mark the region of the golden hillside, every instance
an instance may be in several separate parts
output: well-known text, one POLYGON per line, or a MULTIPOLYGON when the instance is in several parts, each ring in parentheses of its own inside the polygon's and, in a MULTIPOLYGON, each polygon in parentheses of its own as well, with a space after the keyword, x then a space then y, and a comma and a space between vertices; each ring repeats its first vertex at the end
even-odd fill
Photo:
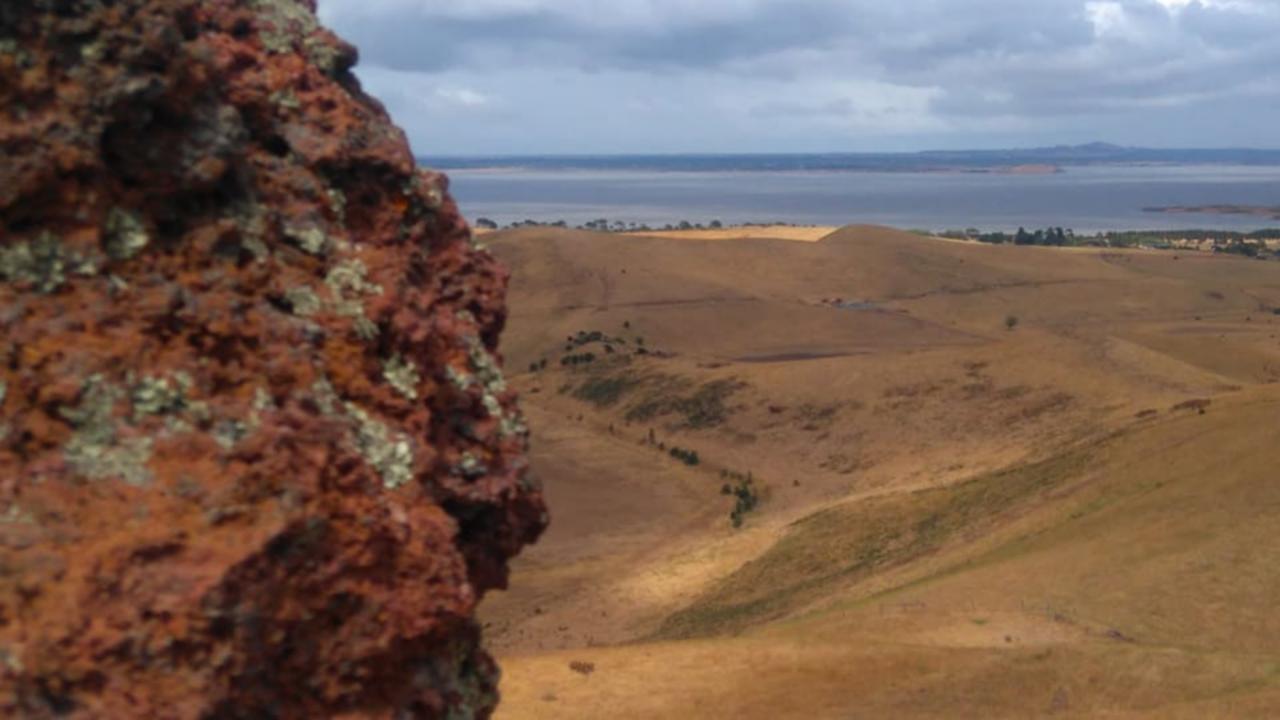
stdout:
POLYGON ((505 668, 502 717, 1261 717, 1280 713, 1280 623, 1270 609, 1280 592, 1280 566, 1270 548, 1280 531, 1280 339, 1280 264, 1194 253, 1005 247, 940 241, 880 227, 848 227, 813 242, 766 238, 633 237, 541 228, 493 233, 484 239, 514 271, 505 348, 534 431, 533 464, 552 506, 552 529, 514 565, 512 590, 485 601, 486 636, 505 668), (758 500, 735 529, 726 488, 758 500), (671 448, 698 452, 696 466, 671 457, 671 448))

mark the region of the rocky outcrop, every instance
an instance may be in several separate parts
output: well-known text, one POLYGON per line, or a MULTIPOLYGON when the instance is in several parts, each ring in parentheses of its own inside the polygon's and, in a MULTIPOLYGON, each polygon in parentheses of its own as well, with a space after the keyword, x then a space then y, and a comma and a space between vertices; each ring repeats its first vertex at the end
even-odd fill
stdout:
POLYGON ((295 0, 26 0, 0 3, 0 714, 6 717, 181 718, 458 717, 487 715, 496 700, 496 667, 480 647, 473 612, 484 591, 504 585, 507 562, 547 521, 539 492, 525 477, 527 430, 501 374, 497 343, 505 318, 506 272, 472 242, 440 175, 417 169, 403 135, 352 77, 357 52, 316 23, 313 5, 295 0))

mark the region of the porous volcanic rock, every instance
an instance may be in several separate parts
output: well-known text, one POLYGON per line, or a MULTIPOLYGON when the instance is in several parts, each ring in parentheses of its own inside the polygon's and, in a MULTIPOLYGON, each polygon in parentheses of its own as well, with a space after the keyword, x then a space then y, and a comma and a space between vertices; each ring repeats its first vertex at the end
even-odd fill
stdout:
POLYGON ((526 477, 527 431, 502 377, 496 344, 505 318, 506 271, 474 245, 441 176, 417 168, 404 136, 350 74, 357 52, 316 23, 313 4, 293 0, 7 0, 0 4, 0 717, 266 718, 486 716, 496 701, 496 666, 480 647, 473 611, 484 591, 504 585, 507 563, 547 522, 540 492, 526 477))

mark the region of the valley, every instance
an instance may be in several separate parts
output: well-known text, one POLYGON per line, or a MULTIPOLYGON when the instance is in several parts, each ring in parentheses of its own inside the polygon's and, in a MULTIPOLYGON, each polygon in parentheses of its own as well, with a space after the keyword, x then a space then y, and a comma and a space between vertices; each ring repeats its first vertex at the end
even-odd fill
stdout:
POLYGON ((533 431, 532 467, 548 498, 553 521, 544 538, 513 563, 511 590, 491 595, 481 607, 487 642, 503 666, 501 717, 1189 717, 1266 715, 1280 707, 1280 623, 1269 608, 1280 590, 1280 570, 1268 548, 1280 529, 1280 384, 1280 264, 1219 255, 1091 248, 1029 248, 946 241, 874 226, 851 226, 814 237, 626 236, 542 227, 489 233, 482 240, 514 271, 504 353, 533 431))

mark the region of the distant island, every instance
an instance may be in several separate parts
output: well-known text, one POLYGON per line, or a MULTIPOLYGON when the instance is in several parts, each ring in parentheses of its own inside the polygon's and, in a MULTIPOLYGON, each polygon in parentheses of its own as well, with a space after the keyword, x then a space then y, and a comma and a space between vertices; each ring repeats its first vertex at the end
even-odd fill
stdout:
POLYGON ((1219 204, 1218 205, 1186 206, 1148 207, 1143 211, 1155 213, 1178 214, 1246 215, 1280 220, 1280 206, 1258 206, 1227 204, 1219 204))
POLYGON ((902 172, 1052 174, 1069 167, 1109 165, 1151 166, 1223 165, 1280 166, 1280 150, 1250 149, 1162 149, 1120 146, 1107 143, 1016 149, 932 151, 906 153, 695 154, 430 156, 418 158, 422 164, 446 171, 490 171, 495 170, 560 171, 722 172, 902 172))

